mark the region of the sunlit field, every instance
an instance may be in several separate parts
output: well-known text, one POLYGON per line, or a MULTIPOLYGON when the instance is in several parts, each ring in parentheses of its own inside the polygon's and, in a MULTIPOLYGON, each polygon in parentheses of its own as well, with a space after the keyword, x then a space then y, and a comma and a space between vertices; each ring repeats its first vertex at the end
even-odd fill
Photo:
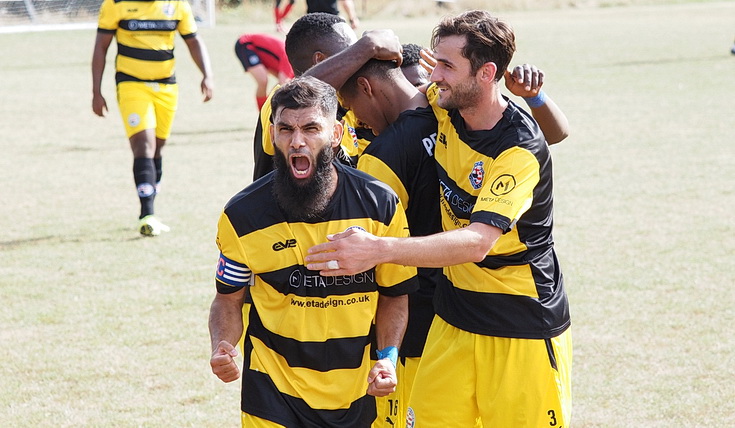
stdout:
MULTIPOLYGON (((200 75, 180 38, 176 47, 181 104, 164 156, 163 191, 157 198, 157 213, 173 230, 158 238, 141 238, 137 231, 138 201, 132 178, 132 159, 115 100, 113 54, 111 47, 103 88, 110 110, 106 118, 95 117, 91 109, 91 61, 95 29, 0 34, 0 300, 0 427, 239 427, 239 383, 223 384, 210 371, 207 319, 218 252, 214 240, 218 215, 229 197, 251 182, 252 139, 256 116, 253 79, 244 72, 234 53, 235 40, 243 32, 275 32, 270 9, 244 8, 222 12, 215 27, 200 30, 210 52, 216 79, 215 99, 205 105, 199 93, 200 75)), ((597 2, 598 6, 502 9, 498 15, 512 24, 518 41, 514 64, 531 62, 546 71, 545 89, 570 118, 571 136, 552 149, 555 176, 555 236, 572 305, 574 344, 574 427, 735 427, 735 262, 735 55, 729 54, 735 35, 735 2, 677 2, 633 6, 630 2, 597 2)), ((427 2, 418 8, 362 15, 360 29, 392 28, 404 42, 425 44, 443 12, 427 2)))

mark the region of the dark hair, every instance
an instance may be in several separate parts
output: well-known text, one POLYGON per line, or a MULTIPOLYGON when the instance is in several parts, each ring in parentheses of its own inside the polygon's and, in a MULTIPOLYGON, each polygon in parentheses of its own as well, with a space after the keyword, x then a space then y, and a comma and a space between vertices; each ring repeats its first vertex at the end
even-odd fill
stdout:
POLYGON ((274 94, 271 100, 272 121, 278 109, 301 109, 305 108, 316 107, 328 118, 336 118, 338 102, 335 89, 330 85, 311 76, 301 76, 292 80, 277 90, 274 94))
POLYGON ((286 36, 285 47, 287 56, 295 74, 300 75, 313 65, 312 60, 313 54, 318 51, 330 56, 348 47, 350 41, 346 39, 333 28, 337 23, 345 23, 344 19, 336 15, 318 12, 304 15, 295 22, 286 36))
POLYGON ((489 12, 481 10, 476 10, 463 13, 455 17, 447 17, 434 29, 431 44, 433 49, 443 38, 449 36, 466 36, 466 43, 462 51, 462 56, 470 61, 472 73, 476 73, 485 63, 492 62, 496 64, 497 68, 495 79, 499 81, 508 67, 515 51, 515 39, 512 27, 492 16, 489 12))
POLYGON ((344 83, 339 91, 348 94, 353 94, 357 87, 357 81, 358 77, 375 77, 387 81, 391 81, 395 79, 395 76, 401 75, 400 69, 396 66, 396 62, 383 60, 370 59, 344 83))
POLYGON ((401 66, 401 68, 409 67, 414 65, 419 64, 420 58, 420 52, 423 48, 422 46, 412 43, 402 44, 402 54, 403 60, 401 66))

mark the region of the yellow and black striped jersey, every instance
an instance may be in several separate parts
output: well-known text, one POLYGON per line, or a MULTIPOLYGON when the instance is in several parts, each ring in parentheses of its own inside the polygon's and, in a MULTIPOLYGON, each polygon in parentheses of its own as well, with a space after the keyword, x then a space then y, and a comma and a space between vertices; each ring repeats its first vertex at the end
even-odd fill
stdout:
POLYGON ((116 81, 142 81, 164 83, 175 83, 175 71, 174 42, 175 32, 179 32, 183 38, 194 37, 197 29, 194 17, 188 1, 184 0, 104 0, 100 8, 98 32, 114 33, 117 40, 116 81))
POLYGON ((219 293, 232 292, 250 283, 251 306, 244 355, 242 411, 288 426, 367 426, 375 417, 375 403, 371 396, 366 396, 372 328, 379 295, 396 296, 411 293, 418 287, 415 268, 390 264, 381 265, 362 273, 347 276, 323 277, 305 267, 304 258, 311 246, 325 241, 327 235, 358 227, 378 236, 408 236, 408 230, 404 210, 396 195, 386 185, 359 171, 335 162, 338 173, 337 189, 321 219, 311 221, 295 220, 293 214, 280 210, 272 195, 274 172, 253 183, 230 200, 219 219, 217 241, 221 254, 215 282, 219 293), (319 419, 311 425, 306 422, 310 417, 319 419), (284 407, 292 409, 293 413, 284 412, 284 407))
POLYGON ((570 315, 560 267, 554 249, 552 233, 552 167, 550 154, 544 136, 533 118, 509 100, 501 120, 490 130, 472 131, 467 129, 458 110, 445 110, 437 105, 438 89, 433 84, 426 93, 439 123, 435 154, 441 191, 440 200, 443 228, 449 230, 465 227, 473 221, 496 226, 504 232, 482 262, 461 264, 444 268, 448 282, 437 287, 435 302, 437 314, 454 326, 475 333, 493 336, 537 339, 555 337, 570 325, 570 315))
MULTIPOLYGON (((358 168, 392 187, 405 207, 410 232, 412 236, 424 236, 442 231, 439 208, 439 186, 433 153, 437 132, 437 121, 430 106, 402 112, 394 122, 372 140, 358 159, 358 168)), ((421 356, 430 325, 434 315, 432 302, 435 286, 441 276, 441 269, 433 268, 418 268, 418 275, 420 287, 418 291, 409 295, 409 321, 400 350, 400 357, 417 357, 421 356)))

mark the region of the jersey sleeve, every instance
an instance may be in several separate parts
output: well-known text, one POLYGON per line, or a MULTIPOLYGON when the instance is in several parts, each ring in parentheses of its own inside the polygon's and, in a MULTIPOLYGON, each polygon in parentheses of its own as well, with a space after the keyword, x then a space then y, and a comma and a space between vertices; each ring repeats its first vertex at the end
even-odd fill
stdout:
POLYGON ((177 28, 180 35, 184 38, 190 37, 195 35, 197 31, 197 28, 194 15, 189 2, 185 0, 181 0, 178 7, 179 21, 177 28))
POLYGON ((275 92, 281 86, 276 85, 268 96, 260 112, 260 122, 262 129, 262 141, 261 141, 264 153, 272 157, 275 153, 272 140, 271 139, 270 129, 272 112, 271 107, 271 100, 275 92))
POLYGON ((119 17, 117 12, 117 8, 115 8, 113 0, 104 0, 101 5, 99 14, 98 23, 98 31, 105 32, 110 32, 114 33, 118 27, 119 17))
POLYGON ((409 195, 403 183, 394 171, 384 162, 380 158, 368 153, 364 153, 359 158, 357 168, 362 171, 376 178, 382 182, 390 186, 397 194, 403 206, 407 207, 409 202, 409 195))
POLYGON ((540 174, 538 161, 532 153, 525 149, 518 147, 513 147, 503 152, 494 160, 490 169, 487 173, 487 179, 481 190, 471 216, 471 222, 479 222, 488 224, 499 228, 506 233, 511 230, 516 221, 531 207, 533 200, 533 192, 539 181, 540 174))
MULTIPOLYGON (((417 271, 416 267, 393 264, 381 264, 376 267, 376 278, 379 285, 378 293, 388 296, 397 296, 411 293, 417 290, 419 286, 417 276, 417 271)), ((409 237, 409 231, 406 216, 403 207, 399 201, 392 219, 380 236, 401 237, 409 237)))
POLYGON ((222 212, 218 225, 217 238, 216 242, 220 252, 215 275, 215 284, 218 292, 222 294, 227 294, 235 292, 250 284, 251 277, 252 273, 248 266, 247 256, 234 229, 231 224, 228 216, 222 212))

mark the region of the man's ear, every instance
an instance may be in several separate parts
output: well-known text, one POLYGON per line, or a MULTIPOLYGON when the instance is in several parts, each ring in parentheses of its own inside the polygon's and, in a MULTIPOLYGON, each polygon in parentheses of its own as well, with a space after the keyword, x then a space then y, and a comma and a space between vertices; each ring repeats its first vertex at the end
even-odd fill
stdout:
POLYGON ((492 82, 496 80, 495 77, 498 69, 497 65, 493 62, 487 62, 481 66, 481 67, 478 71, 478 77, 483 81, 488 82, 492 82))
POLYGON ((320 51, 315 51, 313 55, 312 56, 312 65, 315 65, 325 60, 327 57, 325 54, 320 51))
POLYGON ((344 119, 340 120, 335 120, 334 124, 333 135, 333 139, 331 143, 331 147, 334 148, 338 147, 341 143, 342 138, 344 130, 344 119))
POLYGON ((372 86, 367 78, 363 76, 361 76, 356 79, 358 93, 359 92, 370 97, 374 96, 372 94, 373 90, 372 86))

